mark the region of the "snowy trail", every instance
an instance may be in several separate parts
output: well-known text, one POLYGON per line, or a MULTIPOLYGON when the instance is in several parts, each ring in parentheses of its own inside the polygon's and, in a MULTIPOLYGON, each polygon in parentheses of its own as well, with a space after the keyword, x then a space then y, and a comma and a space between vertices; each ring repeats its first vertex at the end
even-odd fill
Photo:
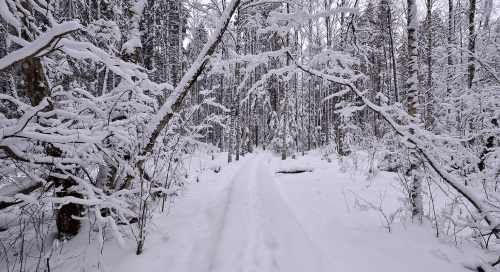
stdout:
POLYGON ((233 178, 227 199, 222 225, 210 267, 210 271, 226 272, 224 271, 323 271, 320 260, 308 236, 298 221, 291 213, 289 208, 277 190, 270 174, 268 165, 271 155, 267 153, 261 153, 248 161, 233 178))
POLYGON ((485 256, 474 248, 457 245, 444 238, 437 239, 431 225, 413 223, 409 220, 394 222, 390 233, 384 228, 378 212, 365 208, 350 191, 377 205, 383 201, 382 207, 388 213, 399 207, 398 189, 392 187, 394 178, 388 173, 380 173, 369 184, 362 175, 356 180, 351 179, 351 174, 342 172, 338 163, 329 163, 318 156, 305 156, 284 161, 265 152, 248 154, 239 161, 227 164, 227 154, 220 154, 215 160, 209 157, 194 161, 190 176, 193 181, 169 208, 170 213, 157 213, 152 219, 144 253, 136 257, 134 243, 129 243, 126 250, 104 249, 109 272, 139 271, 144 272, 268 272, 401 271, 415 272, 428 271, 469 271, 463 265, 473 263, 485 256), (279 174, 277 170, 299 168, 313 169, 300 174, 279 174), (222 170, 214 171, 220 166, 222 170))

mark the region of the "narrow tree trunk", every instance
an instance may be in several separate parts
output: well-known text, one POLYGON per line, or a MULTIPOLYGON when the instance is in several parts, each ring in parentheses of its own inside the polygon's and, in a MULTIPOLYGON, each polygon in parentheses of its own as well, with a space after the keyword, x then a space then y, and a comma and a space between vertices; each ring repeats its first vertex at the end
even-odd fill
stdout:
MULTIPOLYGON (((236 110, 237 106, 236 103, 235 94, 234 93, 231 99, 232 99, 231 114, 230 121, 230 125, 228 153, 228 163, 232 163, 232 155, 234 151, 234 145, 233 147, 234 141, 235 126, 236 122, 235 123, 236 115, 236 110)), ((233 88, 234 91, 237 88, 233 88)), ((233 85, 235 84, 234 82, 233 85)))
POLYGON ((181 0, 167 0, 168 10, 168 22, 167 24, 168 38, 167 42, 168 46, 167 50, 168 54, 169 72, 169 77, 170 81, 174 87, 178 84, 180 78, 180 67, 181 63, 180 59, 181 45, 181 31, 180 27, 181 15, 181 0))
POLYGON ((489 29, 489 26, 490 18, 493 6, 493 0, 485 0, 484 17, 484 29, 489 29))
POLYGON ((393 79, 394 85, 394 99, 397 104, 399 101, 398 83, 397 76, 397 70, 395 53, 395 49, 393 37, 392 22, 392 13, 389 5, 388 3, 387 12, 387 18, 389 35, 390 43, 390 49, 392 64, 393 79))
POLYGON ((236 112, 236 117, 235 115, 236 123, 236 128, 235 126, 236 132, 236 136, 235 155, 235 160, 238 161, 239 161, 240 157, 241 147, 241 116, 240 111, 241 111, 239 103, 239 93, 235 96, 237 96, 236 101, 237 101, 236 112))
POLYGON ((283 118, 282 137, 282 160, 286 160, 287 145, 286 141, 288 116, 288 104, 289 102, 287 88, 286 86, 284 89, 285 102, 283 112, 283 118))
POLYGON ((469 52, 468 65, 468 88, 470 89, 472 86, 473 81, 474 77, 475 67, 475 60, 474 56, 475 52, 475 18, 476 0, 470 0, 469 15, 469 35, 468 40, 469 38, 468 48, 469 52))
POLYGON ((447 43, 448 41, 447 48, 447 65, 448 63, 447 72, 447 92, 449 96, 451 94, 452 84, 452 80, 454 72, 453 65, 452 50, 451 50, 453 42, 454 23, 453 4, 453 0, 449 0, 448 3, 448 26, 447 43))
MULTIPOLYGON (((282 138, 282 160, 286 160, 287 145, 286 140, 287 131, 288 113, 288 105, 289 101, 288 94, 289 82, 288 80, 285 84, 284 92, 285 104, 284 102, 283 117, 282 138)), ((289 47, 289 33, 287 33, 286 38, 286 46, 289 47)), ((286 6, 287 10, 287 14, 288 13, 290 12, 289 8, 289 4, 287 2, 286 6)), ((287 55, 286 64, 288 67, 289 65, 289 58, 287 55)))
MULTIPOLYGON (((307 122, 307 150, 311 150, 312 134, 313 133, 312 128, 313 123, 312 125, 313 119, 312 121, 313 106, 312 108, 313 103, 311 93, 312 76, 309 76, 309 78, 307 81, 307 122)), ((312 39, 313 30, 312 21, 310 20, 308 24, 307 40, 309 44, 313 44, 313 37, 312 39)), ((309 5, 309 13, 312 13, 312 5, 309 5)), ((309 59, 311 59, 312 55, 312 51, 309 51, 309 59)))
MULTIPOLYGON (((235 104, 236 132, 235 161, 239 161, 240 157, 241 147, 241 117, 240 110, 241 112, 240 97, 240 91, 238 87, 240 83, 240 63, 236 62, 235 67, 235 85, 234 83, 235 89, 236 99, 235 104)), ((236 54, 241 54, 241 40, 242 30, 240 18, 241 16, 241 12, 239 8, 236 19, 236 54)))
MULTIPOLYGON (((418 84, 418 56, 417 27, 418 23, 417 18, 417 9, 416 0, 407 0, 408 4, 408 59, 409 67, 407 84, 408 94, 408 113, 411 117, 415 117, 417 112, 417 106, 418 96, 417 92, 418 84)), ((410 159, 412 178, 412 183, 410 195, 412 206, 412 213, 414 217, 420 217, 422 213, 421 178, 416 173, 419 166, 415 152, 412 152, 410 159)), ((410 133, 415 133, 411 128, 410 133)), ((411 119, 410 122, 414 122, 411 119)))
POLYGON ((312 77, 309 77, 308 84, 308 150, 311 150, 312 132, 312 124, 311 126, 312 120, 311 122, 312 116, 311 118, 312 112, 312 104, 311 89, 311 85, 312 77))
MULTIPOLYGON (((328 100, 323 102, 323 117, 322 119, 323 123, 322 127, 324 128, 325 136, 325 140, 322 144, 329 145, 330 131, 329 123, 330 125, 329 112, 329 108, 330 100, 328 100)), ((325 17, 326 40, 326 49, 329 50, 332 48, 331 29, 331 21, 330 16, 325 17)), ((330 93, 331 84, 327 84, 324 89, 324 95, 321 97, 323 98, 327 97, 330 93)), ((325 10, 329 10, 331 6, 331 0, 324 0, 324 6, 325 10)), ((345 14, 341 13, 341 19, 340 26, 342 29, 343 23, 344 15, 345 14)), ((331 63, 328 59, 327 63, 327 67, 330 68, 331 63)), ((342 5, 342 0, 338 5, 342 5)), ((342 43, 342 39, 341 42, 342 43)))
POLYGON ((426 92, 427 94, 425 104, 426 102, 426 110, 425 123, 427 130, 431 126, 432 122, 432 100, 431 102, 432 96, 431 92, 432 84, 432 13, 431 15, 432 7, 432 0, 426 0, 427 14, 427 37, 428 41, 427 48, 427 63, 428 67, 427 74, 427 85, 426 92))
POLYGON ((296 152, 299 152, 299 139, 300 135, 299 124, 298 118, 299 120, 299 101, 297 83, 297 76, 295 73, 294 78, 294 82, 295 102, 295 127, 295 138, 296 152))
MULTIPOLYGON (((239 92, 238 88, 240 79, 240 65, 237 61, 235 64, 233 88, 231 119, 230 145, 229 147, 228 160, 229 164, 232 160, 233 147, 234 149, 236 162, 239 160, 240 150, 240 126, 239 113, 240 109, 239 92), (234 141, 236 136, 236 143, 234 147, 233 146, 234 141)), ((237 11, 235 26, 236 24, 236 54, 240 54, 240 37, 241 33, 240 18, 240 12, 239 7, 237 11)))
MULTIPOLYGON (((219 150, 222 151, 223 151, 224 147, 225 136, 224 138, 225 133, 224 128, 221 126, 219 126, 219 132, 220 130, 219 137, 219 150)), ((224 79, 224 75, 220 75, 220 85, 221 101, 223 105, 225 102, 225 96, 224 79)), ((222 56, 224 51, 222 49, 222 56)), ((222 57, 224 57, 223 55, 222 57)))

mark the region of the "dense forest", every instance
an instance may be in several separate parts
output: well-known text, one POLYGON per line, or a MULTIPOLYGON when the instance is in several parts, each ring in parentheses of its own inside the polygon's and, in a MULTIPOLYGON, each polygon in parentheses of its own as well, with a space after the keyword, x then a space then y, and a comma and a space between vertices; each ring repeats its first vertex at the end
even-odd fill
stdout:
POLYGON ((91 221, 99 236, 111 235, 119 243, 124 243, 124 227, 132 230, 137 254, 142 254, 152 213, 164 211, 166 203, 173 201, 192 178, 183 165, 184 160, 198 150, 205 150, 209 157, 227 151, 227 163, 237 161, 256 150, 274 151, 283 160, 292 160, 317 149, 324 160, 338 159, 343 172, 355 166, 361 155, 368 162, 367 177, 374 177, 380 170, 398 173, 409 217, 415 220, 428 220, 438 230, 454 228, 450 236, 457 237, 465 233, 483 249, 497 244, 500 230, 500 144, 500 3, 493 0, 375 0, 287 0, 187 0, 0 0, 0 235, 0 261, 14 271, 24 271, 23 258, 39 258, 39 271, 51 267, 45 246, 49 233, 57 232, 56 241, 70 240, 84 229, 82 223, 91 221), (434 201, 430 182, 448 193, 443 210, 429 208, 434 201), (28 243, 39 252, 39 257, 22 250, 28 243))

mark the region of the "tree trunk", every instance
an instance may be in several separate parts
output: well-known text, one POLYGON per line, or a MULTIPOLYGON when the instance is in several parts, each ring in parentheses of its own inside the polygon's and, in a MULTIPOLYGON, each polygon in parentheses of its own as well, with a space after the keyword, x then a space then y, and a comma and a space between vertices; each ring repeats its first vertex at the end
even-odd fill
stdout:
POLYGON ((233 95, 232 100, 230 125, 228 153, 228 163, 231 163, 232 161, 232 155, 234 151, 234 145, 233 147, 234 141, 235 126, 236 112, 236 108, 237 106, 235 100, 236 102, 236 100, 233 93, 233 95))
POLYGON ((489 26, 490 18, 493 6, 493 0, 485 0, 485 6, 484 11, 485 9, 484 16, 483 14, 484 18, 483 20, 484 22, 484 29, 489 29, 489 26))
POLYGON ((181 63, 180 59, 181 45, 181 31, 180 27, 181 13, 181 0, 167 0, 168 10, 169 8, 168 17, 167 29, 168 33, 167 42, 168 46, 167 50, 168 54, 169 74, 168 78, 174 87, 178 84, 180 77, 180 67, 181 63))
POLYGON ((394 100, 397 104, 399 101, 398 83, 397 76, 397 70, 395 52, 394 42, 393 38, 392 21, 392 13, 388 2, 387 11, 387 16, 388 28, 390 43, 390 49, 392 64, 393 79, 394 85, 394 100))
MULTIPOLYGON (((418 24, 417 17, 417 9, 416 0, 407 0, 408 4, 408 64, 409 69, 408 74, 407 88, 408 92, 408 113, 411 117, 415 117, 417 112, 417 106, 418 96, 417 92, 418 86, 418 55, 417 28, 418 24)), ((422 202, 421 183, 421 179, 416 173, 419 166, 416 156, 416 153, 412 151, 410 158, 410 165, 412 176, 412 183, 410 195, 412 206, 412 213, 414 217, 421 217, 422 213, 422 202)), ((414 133, 413 129, 410 129, 410 134, 414 133)), ((412 119, 410 122, 414 122, 412 119)))
POLYGON ((427 14, 427 43, 428 41, 427 48, 427 63, 428 67, 427 74, 427 81, 426 92, 427 94, 425 103, 426 105, 426 110, 425 123, 426 129, 430 129, 432 122, 432 107, 433 103, 431 102, 432 96, 431 92, 432 84, 432 13, 431 15, 432 7, 432 0, 426 0, 427 14))
POLYGON ((451 50, 453 42, 454 23, 453 4, 453 0, 449 0, 448 3, 448 12, 449 10, 448 19, 448 29, 447 40, 448 44, 446 48, 447 50, 447 65, 448 63, 447 72, 447 92, 449 96, 451 94, 452 86, 452 80, 454 72, 453 71, 453 65, 452 50, 451 50))
MULTIPOLYGON (((288 95, 289 81, 287 81, 284 90, 284 96, 285 100, 283 112, 283 117, 282 138, 282 160, 286 160, 287 145, 286 140, 287 131, 288 113, 288 106, 289 100, 288 95)), ((289 47, 289 33, 287 33, 286 38, 286 47, 289 47)), ((291 12, 290 11, 288 2, 286 5, 287 13, 291 12)), ((286 61, 286 65, 289 66, 289 58, 287 55, 286 61)))
POLYGON ((241 145, 241 116, 240 111, 241 111, 239 103, 239 93, 235 96, 237 96, 236 101, 237 106, 236 107, 236 113, 235 111, 236 116, 235 117, 236 125, 235 130, 236 128, 236 136, 235 155, 235 160, 238 161, 239 161, 240 157, 241 145))
POLYGON ((468 48, 469 52, 468 65, 468 88, 470 89, 472 86, 473 81, 474 77, 475 67, 475 60, 474 56, 475 52, 475 23, 474 25, 475 18, 476 0, 470 0, 469 15, 469 32, 468 41, 469 39, 468 48))
MULTIPOLYGON (((236 161, 240 160, 239 159, 240 131, 239 112, 240 108, 239 101, 239 92, 238 87, 240 79, 240 64, 236 61, 235 66, 233 84, 232 108, 231 111, 231 127, 229 148, 228 159, 229 164, 232 160, 232 154, 234 149, 236 157, 236 161), (235 146, 232 145, 236 140, 235 146)), ((236 27, 236 54, 240 54, 240 37, 241 33, 240 18, 240 10, 238 9, 235 23, 236 27)))
MULTIPOLYGON (((235 107, 236 135, 235 158, 236 161, 239 161, 240 156, 241 140, 241 117, 240 110, 241 112, 240 101, 240 91, 238 87, 240 83, 240 63, 236 61, 235 68, 235 83, 234 81, 236 99, 235 102, 235 107)), ((241 35, 242 30, 240 18, 241 16, 241 11, 239 8, 238 11, 235 24, 236 24, 236 54, 241 54, 241 35)))
MULTIPOLYGON (((44 98, 51 97, 51 92, 41 59, 36 57, 28 58, 20 62, 20 72, 25 84, 29 100, 32 106, 36 106, 40 104, 44 98)), ((58 231, 58 237, 61 239, 68 239, 77 234, 80 228, 80 221, 72 216, 81 217, 84 209, 82 205, 73 203, 69 203, 61 206, 58 211, 56 223, 58 231)), ((54 166, 49 172, 56 175, 49 175, 46 179, 50 182, 59 190, 55 195, 58 197, 72 196, 78 198, 82 198, 81 194, 71 191, 70 188, 77 184, 73 179, 69 178, 64 179, 55 176, 62 174, 62 171, 54 166)), ((23 26, 20 34, 21 38, 29 42, 36 36, 36 30, 32 28, 33 20, 33 12, 31 4, 27 1, 21 1, 21 5, 24 10, 18 8, 17 12, 24 14, 22 21, 23 26)), ((62 155, 62 151, 50 143, 42 143, 46 154, 55 158, 60 158, 62 155)), ((49 100, 49 104, 43 111, 47 112, 53 110, 53 104, 49 100)), ((12 26, 11 32, 14 36, 18 35, 17 31, 12 26)), ((42 127, 47 125, 41 122, 42 127)))

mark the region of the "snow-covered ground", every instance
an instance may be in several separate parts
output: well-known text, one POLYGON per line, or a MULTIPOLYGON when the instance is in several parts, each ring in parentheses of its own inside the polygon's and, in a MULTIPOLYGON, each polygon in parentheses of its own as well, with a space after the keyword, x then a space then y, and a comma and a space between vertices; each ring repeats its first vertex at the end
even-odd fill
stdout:
POLYGON ((96 238, 83 233, 65 245, 70 251, 57 257, 62 261, 55 263, 52 271, 142 271, 206 272, 267 271, 293 272, 340 271, 470 271, 466 267, 477 267, 483 259, 490 260, 495 257, 464 241, 456 242, 444 237, 436 238, 436 232, 429 222, 413 222, 409 219, 402 221, 399 213, 389 227, 383 215, 389 216, 401 207, 401 193, 394 174, 380 171, 372 181, 356 173, 342 173, 338 162, 334 160, 330 163, 311 154, 284 161, 268 152, 247 155, 238 162, 227 164, 227 153, 218 154, 213 162, 209 156, 198 158, 192 165, 191 182, 165 213, 156 213, 150 224, 144 251, 140 256, 135 255, 135 241, 129 238, 124 249, 119 248, 112 240, 107 242, 102 252, 102 258, 98 267, 98 251, 96 238), (311 171, 297 174, 275 173, 286 169, 311 171), (379 212, 373 207, 381 207, 379 212))

